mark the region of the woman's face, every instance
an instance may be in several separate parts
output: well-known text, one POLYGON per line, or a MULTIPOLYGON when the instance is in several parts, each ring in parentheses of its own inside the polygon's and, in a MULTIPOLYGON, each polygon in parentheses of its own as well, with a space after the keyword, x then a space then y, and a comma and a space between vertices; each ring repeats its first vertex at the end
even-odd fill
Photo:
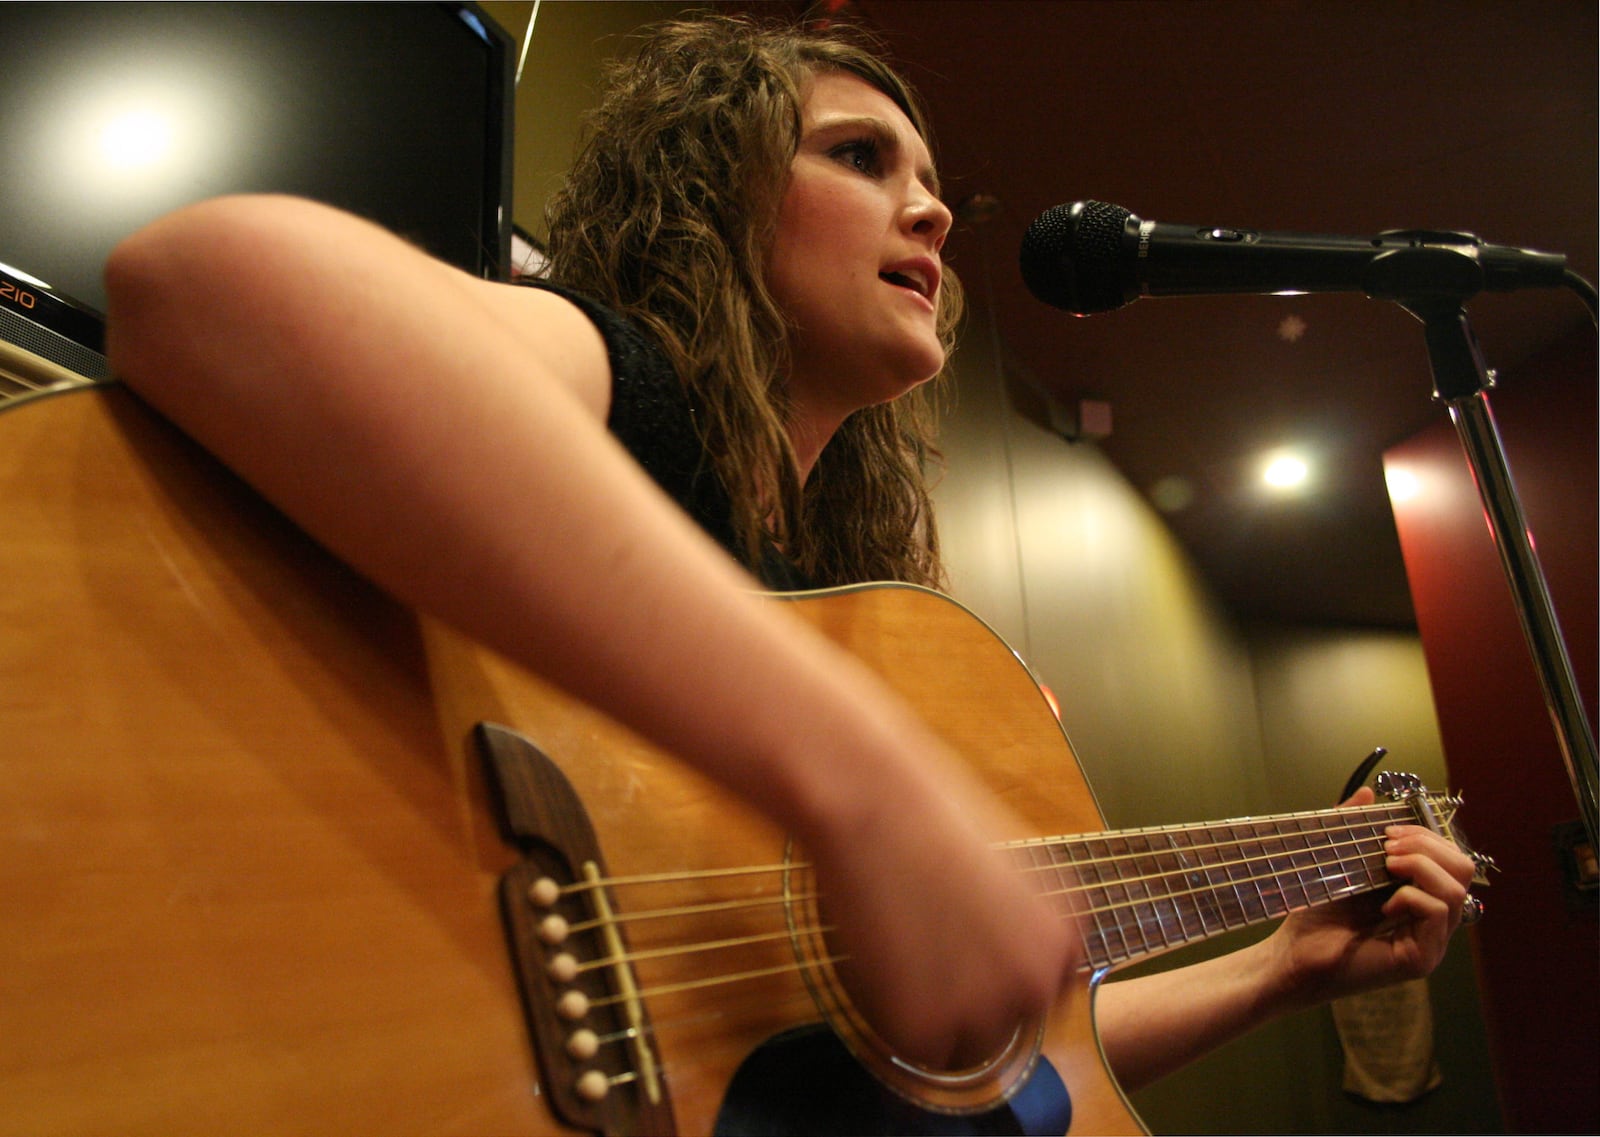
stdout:
POLYGON ((767 269, 769 289, 794 327, 791 345, 794 367, 787 389, 798 412, 836 423, 853 411, 897 397, 936 374, 945 360, 935 321, 941 274, 940 253, 953 218, 939 199, 930 151, 907 117, 889 97, 860 78, 840 72, 820 72, 809 80, 802 108, 802 132, 782 204, 767 269))

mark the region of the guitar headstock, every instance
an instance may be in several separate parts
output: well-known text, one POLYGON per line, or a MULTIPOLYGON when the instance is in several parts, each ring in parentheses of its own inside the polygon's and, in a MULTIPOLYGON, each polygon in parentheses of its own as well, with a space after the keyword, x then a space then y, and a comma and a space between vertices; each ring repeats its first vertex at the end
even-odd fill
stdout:
POLYGON ((1439 795, 1433 802, 1434 813, 1441 816, 1441 834, 1451 840, 1472 860, 1474 867, 1473 884, 1487 886, 1490 882, 1489 871, 1500 871, 1492 856, 1478 851, 1471 846, 1463 829, 1456 820, 1456 815, 1462 804, 1462 798, 1458 795, 1439 795))
POLYGON ((1463 829, 1455 820, 1463 799, 1458 795, 1431 793, 1416 775, 1385 771, 1374 780, 1377 791, 1395 801, 1409 803, 1421 824, 1450 840, 1472 860, 1474 867, 1473 884, 1486 886, 1491 883, 1488 873, 1499 869, 1493 858, 1472 848, 1463 829))

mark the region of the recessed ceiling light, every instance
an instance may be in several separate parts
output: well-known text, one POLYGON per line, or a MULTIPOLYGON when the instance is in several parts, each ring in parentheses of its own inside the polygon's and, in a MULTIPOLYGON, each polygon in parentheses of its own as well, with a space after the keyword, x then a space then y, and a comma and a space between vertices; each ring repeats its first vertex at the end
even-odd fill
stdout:
POLYGON ((1284 490, 1297 488, 1305 484, 1309 476, 1309 466, 1304 459, 1295 454, 1287 452, 1278 452, 1268 457, 1263 469, 1263 479, 1267 485, 1275 489, 1284 490))
POLYGON ((172 148, 174 133, 173 123, 167 116, 148 109, 132 109, 116 115, 102 129, 99 140, 101 157, 111 166, 120 169, 137 169, 151 166, 163 160, 172 148))

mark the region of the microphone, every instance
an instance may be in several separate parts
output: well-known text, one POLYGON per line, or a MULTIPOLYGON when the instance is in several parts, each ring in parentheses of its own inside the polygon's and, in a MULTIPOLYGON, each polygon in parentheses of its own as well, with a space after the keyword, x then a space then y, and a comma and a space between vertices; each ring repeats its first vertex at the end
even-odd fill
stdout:
POLYGON ((1239 228, 1160 223, 1142 220, 1123 207, 1100 202, 1082 201, 1046 209, 1029 227, 1021 246, 1021 273, 1030 291, 1042 302, 1082 316, 1113 310, 1141 297, 1234 293, 1293 294, 1311 292, 1361 291, 1372 298, 1415 303, 1430 299, 1465 299, 1479 292, 1565 285, 1566 258, 1562 255, 1489 244, 1468 233, 1410 230, 1387 231, 1367 238, 1268 232, 1239 228))

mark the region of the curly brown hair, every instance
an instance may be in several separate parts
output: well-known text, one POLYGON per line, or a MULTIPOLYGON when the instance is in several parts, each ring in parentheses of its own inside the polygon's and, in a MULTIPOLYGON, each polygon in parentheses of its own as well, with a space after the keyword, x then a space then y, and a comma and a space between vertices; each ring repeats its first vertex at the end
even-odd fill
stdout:
MULTIPOLYGON (((690 393, 706 452, 731 499, 733 531, 753 565, 773 542, 819 586, 891 579, 939 587, 943 577, 925 469, 937 457, 929 384, 889 403, 860 410, 842 423, 802 487, 785 425, 789 325, 764 283, 766 258, 801 131, 802 92, 808 75, 829 70, 854 74, 893 99, 932 148, 924 113, 908 84, 884 61, 877 44, 862 30, 837 25, 822 31, 729 16, 709 16, 650 28, 636 56, 610 66, 606 96, 589 120, 586 143, 546 213, 553 280, 592 295, 639 321, 660 341, 690 393)), ((947 272, 940 296, 939 331, 949 357, 962 305, 960 286, 947 272)))

